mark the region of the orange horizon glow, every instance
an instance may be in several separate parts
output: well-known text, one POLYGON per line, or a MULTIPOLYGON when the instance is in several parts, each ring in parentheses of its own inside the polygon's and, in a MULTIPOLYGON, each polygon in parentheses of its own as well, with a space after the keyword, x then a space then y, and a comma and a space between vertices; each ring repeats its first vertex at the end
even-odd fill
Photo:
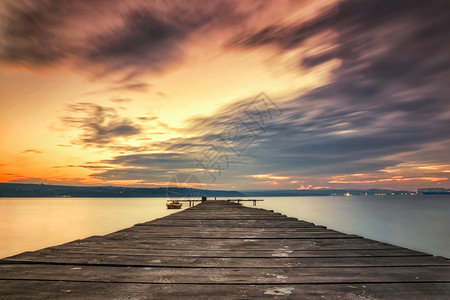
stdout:
MULTIPOLYGON (((64 3, 61 15, 53 15, 46 7, 31 3, 15 3, 9 0, 0 5, 0 13, 5 16, 0 33, 2 44, 0 48, 0 127, 0 182, 81 185, 148 186, 155 187, 172 186, 171 178, 178 173, 190 173, 200 178, 199 183, 181 183, 190 187, 233 189, 273 188, 280 189, 310 189, 356 187, 386 187, 394 189, 415 189, 432 183, 441 186, 449 186, 448 137, 443 133, 449 115, 443 99, 447 98, 445 87, 437 78, 446 78, 446 73, 431 74, 413 86, 409 76, 437 68, 429 57, 445 60, 445 56, 418 53, 436 45, 425 37, 415 41, 415 36, 435 23, 416 23, 414 18, 400 17, 394 20, 380 20, 375 14, 373 23, 364 25, 366 15, 376 10, 351 3, 351 10, 340 1, 224 1, 199 5, 195 3, 128 1, 112 1, 93 7, 83 2, 64 3), (231 150, 221 134, 230 126, 249 115, 245 106, 263 92, 282 111, 261 129, 250 128, 248 140, 255 139, 242 153, 231 150), (196 156, 227 158, 226 166, 197 160, 196 156), (23 22, 23 15, 36 20, 34 28, 23 22), (403 58, 413 71, 403 75, 403 58), (222 153, 206 153, 212 147, 222 153), (411 54, 403 43, 411 43, 411 54), (405 58, 410 54, 414 63, 405 58)), ((411 13, 421 16, 422 12, 413 7, 411 13)), ((387 6, 386 10, 398 8, 387 6)))

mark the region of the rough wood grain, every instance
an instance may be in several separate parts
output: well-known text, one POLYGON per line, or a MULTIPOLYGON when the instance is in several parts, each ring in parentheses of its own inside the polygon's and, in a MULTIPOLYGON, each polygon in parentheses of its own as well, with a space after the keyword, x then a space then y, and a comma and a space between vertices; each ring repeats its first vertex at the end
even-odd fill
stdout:
POLYGON ((277 299, 350 299, 425 300, 440 300, 450 298, 449 284, 436 283, 366 284, 314 284, 300 285, 296 284, 280 285, 243 285, 163 284, 115 283, 83 282, 53 281, 0 281, 0 290, 4 291, 2 295, 7 299, 15 300, 30 299, 37 299, 32 295, 39 295, 39 299, 169 299, 260 299, 268 298, 277 299))
POLYGON ((86 299, 90 298, 117 299, 135 298, 140 299, 183 298, 209 299, 213 298, 230 299, 292 298, 297 299, 445 299, 450 297, 450 260, 352 235, 346 234, 265 210, 247 207, 224 201, 207 201, 191 208, 103 236, 96 236, 33 252, 26 252, 0 261, 0 298, 11 299, 69 299, 86 299))

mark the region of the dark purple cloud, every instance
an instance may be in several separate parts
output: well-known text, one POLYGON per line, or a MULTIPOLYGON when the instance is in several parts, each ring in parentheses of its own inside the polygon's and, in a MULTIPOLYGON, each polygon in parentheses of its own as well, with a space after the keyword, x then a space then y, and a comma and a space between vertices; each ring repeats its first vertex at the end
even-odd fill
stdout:
POLYGON ((67 61, 82 66, 97 76, 102 76, 119 71, 125 71, 124 80, 129 81, 147 71, 160 71, 183 59, 184 55, 182 44, 193 32, 212 22, 226 23, 227 17, 234 17, 233 6, 227 1, 191 1, 187 2, 175 1, 171 2, 157 1, 82 0, 78 1, 38 0, 29 2, 6 1, 3 22, 0 33, 2 40, 0 47, 0 61, 29 66, 52 66, 67 61))
POLYGON ((61 118, 61 124, 64 128, 75 129, 81 129, 81 134, 72 143, 83 145, 85 147, 106 147, 114 143, 115 139, 119 137, 129 137, 137 135, 142 131, 141 126, 137 124, 129 119, 119 116, 116 110, 112 108, 106 107, 91 103, 79 103, 77 104, 69 105, 66 110, 67 115, 61 118))
MULTIPOLYGON (((283 51, 298 47, 304 47, 307 39, 328 31, 336 32, 335 46, 320 53, 300 58, 298 63, 304 68, 313 68, 332 59, 338 59, 341 65, 333 70, 330 83, 291 101, 286 110, 286 119, 273 126, 275 132, 261 149, 251 153, 261 161, 266 161, 268 156, 263 153, 272 145, 283 145, 282 149, 273 153, 273 166, 283 165, 287 168, 302 168, 309 164, 308 172, 319 172, 372 171, 374 168, 358 167, 359 163, 369 160, 373 161, 376 169, 400 162, 383 159, 387 157, 414 152, 416 161, 421 161, 419 151, 424 154, 423 162, 432 162, 426 153, 434 143, 450 140, 449 96, 450 92, 448 81, 450 74, 450 20, 447 16, 450 6, 449 1, 396 1, 392 2, 374 1, 342 1, 318 17, 305 23, 287 27, 268 27, 256 33, 238 36, 231 45, 235 47, 253 48, 265 45, 277 45, 283 51), (360 134, 326 135, 329 128, 337 129, 332 124, 346 124, 347 129, 356 130, 360 134), (306 122, 300 121, 310 109, 321 105, 318 115, 306 122), (334 163, 338 168, 332 167, 333 162, 342 162, 349 167, 334 163)), ((448 155, 434 156, 434 162, 448 163, 448 155)))
POLYGON ((88 52, 86 58, 93 63, 107 65, 109 69, 113 70, 122 69, 132 66, 141 68, 145 67, 156 71, 161 69, 170 62, 176 61, 182 57, 182 51, 176 46, 179 41, 185 38, 189 31, 182 30, 169 23, 159 19, 153 13, 144 11, 132 11, 125 19, 125 26, 119 29, 102 35, 93 39, 92 43, 96 45, 92 50, 88 52))
MULTIPOLYGON (((221 138, 222 133, 238 120, 248 127, 252 123, 245 109, 251 100, 244 100, 220 109, 214 115, 195 119, 183 130, 191 134, 196 133, 195 137, 175 139, 166 143, 169 150, 188 155, 200 153, 212 145, 233 158, 233 168, 221 176, 221 182, 233 182, 232 179, 246 174, 273 173, 292 176, 331 176, 341 174, 372 173, 406 163, 427 164, 449 164, 448 147, 450 140, 450 110, 448 77, 450 79, 450 20, 447 16, 450 7, 448 1, 397 1, 390 3, 378 1, 342 1, 328 11, 307 23, 286 27, 271 26, 253 34, 238 35, 228 47, 252 48, 268 45, 277 45, 282 52, 298 47, 303 47, 306 40, 327 31, 335 31, 334 47, 313 55, 299 58, 299 67, 311 69, 332 59, 338 59, 341 63, 332 73, 330 82, 305 94, 279 104, 284 114, 267 123, 263 130, 256 129, 257 137, 237 158, 221 138)), ((242 140, 251 140, 256 134, 245 130, 239 133, 242 140)), ((193 159, 190 167, 195 167, 197 163, 193 159)))
MULTIPOLYGON (((90 175, 95 178, 105 180, 141 180, 145 182, 156 182, 165 180, 169 181, 170 177, 174 176, 178 170, 191 167, 192 162, 190 158, 185 155, 178 153, 151 153, 147 154, 133 154, 117 156, 111 159, 108 159, 97 162, 101 167, 107 169, 90 175)), ((85 168, 90 168, 90 165, 86 165, 85 168)))
MULTIPOLYGON (((450 21, 447 16, 450 6, 448 1, 399 1, 387 2, 374 0, 364 1, 349 0, 340 2, 323 14, 312 20, 295 26, 281 27, 270 26, 254 34, 238 35, 231 44, 235 46, 249 48, 272 44, 278 46, 281 51, 304 46, 306 40, 325 32, 331 31, 336 33, 335 46, 312 55, 299 58, 302 67, 312 68, 332 59, 339 59, 342 65, 333 72, 332 87, 322 89, 322 93, 335 94, 339 100, 354 103, 362 101, 393 101, 397 107, 401 99, 393 99, 398 94, 407 90, 419 89, 416 99, 409 97, 408 101, 412 101, 417 105, 431 105, 418 103, 422 101, 432 102, 435 108, 447 104, 446 97, 450 91, 446 80, 450 74, 450 38, 450 21)), ((404 107, 412 107, 409 103, 404 107)))

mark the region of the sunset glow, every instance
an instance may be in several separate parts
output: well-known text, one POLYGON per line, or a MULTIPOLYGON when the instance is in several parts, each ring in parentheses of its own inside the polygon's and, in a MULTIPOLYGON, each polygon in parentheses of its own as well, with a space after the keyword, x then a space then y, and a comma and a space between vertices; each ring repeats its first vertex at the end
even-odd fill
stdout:
POLYGON ((412 189, 429 186, 449 187, 450 149, 449 77, 450 73, 448 3, 441 0, 440 6, 418 1, 379 4, 375 1, 208 1, 14 1, 0 2, 0 92, 0 182, 63 184, 73 185, 168 186, 177 173, 191 173, 200 181, 193 186, 214 189, 270 189, 371 188, 412 189), (251 127, 251 122, 263 120, 257 127, 251 127), (226 139, 233 131, 234 139, 226 139))

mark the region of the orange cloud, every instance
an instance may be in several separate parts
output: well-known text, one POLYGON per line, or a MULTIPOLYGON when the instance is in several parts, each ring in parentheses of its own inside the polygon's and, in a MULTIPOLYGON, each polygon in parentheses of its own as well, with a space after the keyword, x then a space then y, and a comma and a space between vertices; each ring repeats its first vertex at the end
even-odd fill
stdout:
POLYGON ((260 179, 264 179, 279 180, 289 180, 290 178, 291 177, 283 176, 275 176, 271 174, 259 174, 255 175, 249 175, 248 177, 260 179))
POLYGON ((340 179, 329 181, 329 183, 348 184, 365 184, 372 183, 393 182, 400 182, 417 181, 436 182, 448 180, 448 178, 442 177, 420 177, 406 178, 402 176, 395 176, 391 178, 374 179, 362 180, 340 180, 340 179))
POLYGON ((44 152, 34 149, 28 149, 26 150, 25 150, 21 153, 34 153, 39 154, 44 152))
POLYGON ((319 186, 315 187, 311 185, 306 185, 308 186, 301 185, 301 186, 296 189, 299 190, 312 190, 323 189, 327 189, 331 187, 328 186, 321 187, 319 186))

